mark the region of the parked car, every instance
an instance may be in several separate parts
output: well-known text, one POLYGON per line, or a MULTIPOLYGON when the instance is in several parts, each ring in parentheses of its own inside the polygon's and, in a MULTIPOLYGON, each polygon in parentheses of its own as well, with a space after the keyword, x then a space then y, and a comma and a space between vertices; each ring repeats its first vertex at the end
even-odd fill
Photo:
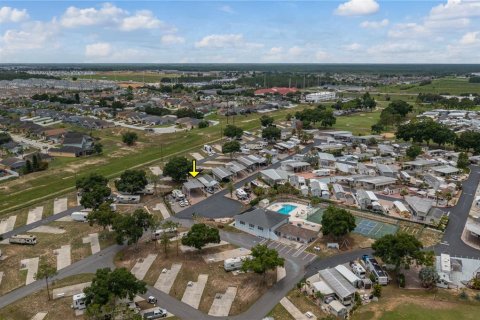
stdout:
POLYGON ((154 319, 163 318, 167 316, 167 310, 162 308, 157 308, 153 310, 153 311, 145 313, 143 316, 144 319, 154 319))

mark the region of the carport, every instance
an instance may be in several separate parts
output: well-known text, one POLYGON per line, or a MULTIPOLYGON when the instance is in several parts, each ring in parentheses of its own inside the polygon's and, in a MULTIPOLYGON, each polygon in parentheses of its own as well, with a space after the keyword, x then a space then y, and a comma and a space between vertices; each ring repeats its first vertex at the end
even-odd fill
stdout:
POLYGON ((246 167, 243 165, 235 161, 231 161, 233 162, 230 162, 225 165, 227 169, 234 173, 237 176, 239 173, 246 172, 246 167))
POLYGON ((237 162, 243 165, 248 169, 250 170, 254 170, 256 167, 256 163, 253 161, 245 157, 238 157, 237 160, 237 162))
POLYGON ((204 186, 199 180, 195 179, 191 179, 189 180, 183 184, 182 190, 185 195, 190 196, 191 196, 192 191, 195 192, 195 190, 199 190, 201 194, 202 193, 204 192, 204 186))
POLYGON ((206 189, 210 189, 214 190, 219 188, 219 182, 212 177, 212 176, 205 174, 197 178, 198 181, 203 184, 203 185, 206 189))
POLYGON ((213 177, 217 179, 219 181, 224 181, 231 180, 231 179, 233 176, 235 174, 228 169, 224 167, 217 167, 212 169, 212 173, 213 177))

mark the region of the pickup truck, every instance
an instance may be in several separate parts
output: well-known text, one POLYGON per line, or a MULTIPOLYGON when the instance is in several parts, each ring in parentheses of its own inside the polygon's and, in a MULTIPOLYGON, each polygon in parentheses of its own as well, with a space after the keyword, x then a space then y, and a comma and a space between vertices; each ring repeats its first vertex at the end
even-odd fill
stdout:
POLYGON ((167 316, 167 309, 157 308, 152 311, 148 312, 146 312, 143 316, 144 319, 155 319, 162 318, 167 316))

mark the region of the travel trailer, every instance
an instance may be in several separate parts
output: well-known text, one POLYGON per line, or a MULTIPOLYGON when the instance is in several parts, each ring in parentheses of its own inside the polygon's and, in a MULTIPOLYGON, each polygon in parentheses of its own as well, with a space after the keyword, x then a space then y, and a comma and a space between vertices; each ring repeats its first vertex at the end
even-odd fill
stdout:
POLYGON ((361 258, 364 262, 367 269, 371 272, 372 272, 377 282, 382 285, 387 285, 389 281, 387 273, 383 270, 383 269, 378 263, 375 258, 365 255, 361 258))
POLYGON ((152 240, 159 240, 165 233, 167 234, 169 238, 175 237, 177 233, 177 229, 175 228, 169 228, 167 229, 158 229, 154 232, 152 234, 152 240))
POLYGON ((73 212, 71 215, 72 220, 74 221, 85 222, 87 221, 88 213, 89 212, 73 212))
POLYGON ((72 308, 74 309, 81 310, 86 309, 86 303, 85 305, 86 297, 85 293, 81 293, 79 294, 74 294, 72 300, 73 298, 72 308))
POLYGON ((229 271, 240 270, 242 267, 245 260, 251 258, 251 256, 247 255, 249 256, 246 256, 231 258, 224 260, 224 267, 225 271, 229 271))
POLYGON ((365 268, 358 263, 354 262, 351 262, 350 266, 352 270, 353 273, 361 279, 364 279, 366 276, 366 272, 365 268))
POLYGON ((136 204, 140 202, 140 196, 138 195, 124 195, 120 194, 118 195, 117 196, 117 202, 123 204, 136 204))
POLYGON ((14 235, 9 238, 9 243, 12 244, 19 244, 34 245, 37 243, 37 239, 36 236, 32 235, 14 235))

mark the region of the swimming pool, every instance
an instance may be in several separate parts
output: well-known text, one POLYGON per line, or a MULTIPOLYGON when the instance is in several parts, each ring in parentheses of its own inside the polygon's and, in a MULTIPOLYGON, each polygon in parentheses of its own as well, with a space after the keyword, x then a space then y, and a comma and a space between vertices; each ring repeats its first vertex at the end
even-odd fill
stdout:
POLYGON ((282 214, 287 215, 292 211, 297 208, 297 206, 286 204, 284 204, 277 212, 282 214))

